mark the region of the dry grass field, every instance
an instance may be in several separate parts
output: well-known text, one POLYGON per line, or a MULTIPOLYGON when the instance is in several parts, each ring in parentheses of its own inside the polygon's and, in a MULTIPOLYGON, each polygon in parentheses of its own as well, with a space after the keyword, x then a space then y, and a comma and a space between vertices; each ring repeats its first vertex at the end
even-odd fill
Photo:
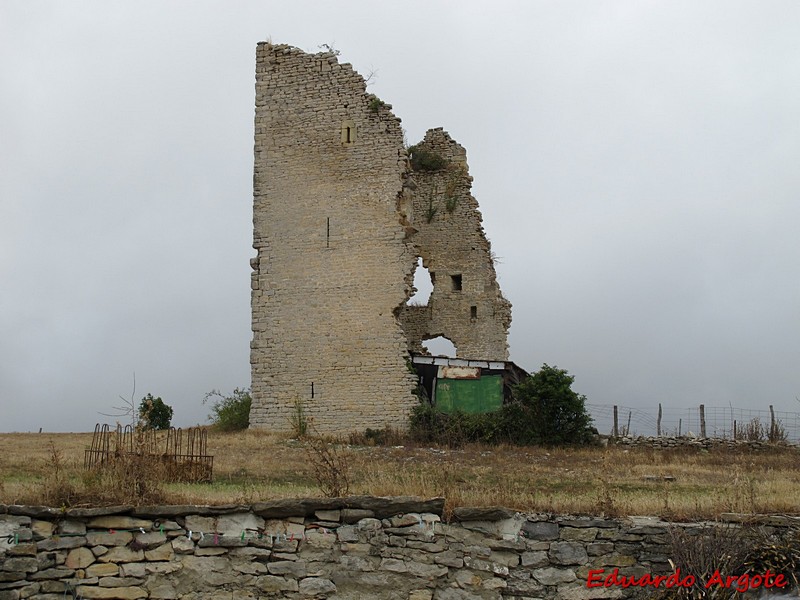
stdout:
MULTIPOLYGON (((800 513, 800 451, 794 447, 770 452, 625 449, 617 447, 566 449, 469 446, 458 450, 409 445, 386 447, 354 446, 327 446, 348 466, 349 494, 445 496, 448 507, 500 505, 519 510, 566 513, 661 515, 673 519, 712 517, 722 512, 800 513)), ((208 504, 247 503, 275 498, 323 495, 312 472, 320 458, 304 442, 259 432, 209 433, 209 453, 214 455, 214 482, 210 484, 166 484, 154 497, 163 502, 208 504)), ((91 434, 42 434, 0 434, 0 503, 51 504, 60 497, 52 491, 54 482, 70 486, 70 505, 112 502, 113 498, 96 496, 82 470, 84 449, 91 443, 91 434)))

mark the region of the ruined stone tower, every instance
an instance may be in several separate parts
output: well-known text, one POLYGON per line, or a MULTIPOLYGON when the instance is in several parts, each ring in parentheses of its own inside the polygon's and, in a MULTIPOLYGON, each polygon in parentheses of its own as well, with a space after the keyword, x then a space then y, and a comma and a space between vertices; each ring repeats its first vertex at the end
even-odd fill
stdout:
POLYGON ((408 367, 409 352, 424 353, 422 341, 442 335, 455 343, 459 357, 506 361, 510 305, 499 292, 490 250, 471 188, 464 149, 440 129, 431 130, 408 156, 399 119, 390 112, 391 107, 367 92, 363 78, 331 53, 308 54, 290 46, 261 43, 257 47, 254 194, 254 247, 258 255, 252 259, 252 393, 251 426, 287 431, 300 408, 320 432, 339 433, 387 426, 405 427, 417 379, 408 367), (418 257, 435 277, 433 293, 426 306, 408 306, 418 257))

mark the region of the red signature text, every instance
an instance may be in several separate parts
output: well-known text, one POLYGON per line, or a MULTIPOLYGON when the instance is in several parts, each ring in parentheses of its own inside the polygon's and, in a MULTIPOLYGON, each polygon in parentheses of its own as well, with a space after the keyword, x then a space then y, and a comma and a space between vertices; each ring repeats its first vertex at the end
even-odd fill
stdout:
MULTIPOLYGON (((682 575, 679 568, 669 575, 656 575, 646 574, 639 576, 620 574, 618 568, 614 568, 608 575, 604 569, 590 570, 587 579, 587 588, 609 587, 642 587, 689 588, 695 586, 697 579, 692 575, 682 575)), ((718 569, 712 574, 702 585, 707 589, 715 587, 719 588, 734 589, 739 592, 744 592, 761 588, 767 589, 782 588, 788 585, 784 575, 774 573, 768 570, 763 574, 747 574, 736 576, 723 576, 718 569)))

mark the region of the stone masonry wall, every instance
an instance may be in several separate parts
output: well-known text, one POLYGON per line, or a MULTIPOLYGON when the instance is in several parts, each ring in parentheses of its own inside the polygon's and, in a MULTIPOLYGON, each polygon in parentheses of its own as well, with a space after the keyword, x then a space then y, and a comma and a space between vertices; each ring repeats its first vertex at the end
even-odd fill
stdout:
MULTIPOLYGON (((57 509, 0 505, 0 600, 55 600, 64 598, 198 600, 217 598, 254 599, 263 598, 353 600, 513 600, 653 597, 655 591, 614 588, 586 588, 589 569, 631 575, 669 573, 668 524, 653 518, 608 519, 570 516, 524 515, 499 508, 455 510, 453 523, 442 522, 443 499, 353 497, 345 499, 280 500, 247 506, 204 507, 182 506, 57 509)), ((766 517, 765 522, 771 531, 798 525, 798 517, 766 517)))
POLYGON ((394 312, 408 297, 407 273, 412 272, 416 258, 405 242, 401 197, 407 160, 399 121, 385 105, 366 92, 364 79, 330 53, 310 55, 289 46, 260 43, 257 49, 254 194, 254 247, 258 254, 252 261, 252 332, 251 355, 253 403, 250 418, 252 426, 287 431, 299 402, 320 432, 334 433, 403 424, 414 401, 414 378, 406 367, 407 342, 394 312))
POLYGON ((411 171, 399 119, 391 113, 391 107, 367 92, 364 80, 349 64, 340 64, 333 53, 308 54, 290 46, 261 43, 257 47, 254 187, 254 245, 257 255, 251 261, 252 340, 251 345, 252 404, 250 426, 287 432, 301 409, 319 432, 337 434, 369 428, 406 428, 416 380, 406 366, 409 350, 424 353, 421 341, 443 335, 455 343, 459 357, 506 361, 510 306, 500 292, 476 200, 471 196, 465 151, 440 129, 430 130, 420 145, 449 160, 447 170, 427 173, 411 171), (440 276, 427 307, 407 307, 418 258, 440 276), (434 219, 426 216, 429 198, 441 205, 434 219))
POLYGON ((722 438, 704 438, 683 436, 679 437, 675 436, 622 436, 617 438, 611 437, 607 438, 608 442, 616 445, 660 449, 686 448, 710 450, 715 449, 746 449, 752 451, 765 451, 779 449, 791 449, 798 450, 800 447, 786 442, 773 443, 768 441, 758 440, 737 440, 722 438))
POLYGON ((413 171, 412 209, 414 233, 408 238, 431 275, 434 285, 426 306, 405 305, 400 315, 412 353, 427 354, 421 342, 443 335, 453 343, 460 358, 487 360, 508 360, 508 331, 511 320, 511 305, 502 295, 498 284, 489 242, 481 225, 482 219, 477 202, 470 192, 472 179, 468 171, 465 149, 440 128, 428 130, 422 142, 414 147, 444 158, 448 165, 439 171, 413 171))

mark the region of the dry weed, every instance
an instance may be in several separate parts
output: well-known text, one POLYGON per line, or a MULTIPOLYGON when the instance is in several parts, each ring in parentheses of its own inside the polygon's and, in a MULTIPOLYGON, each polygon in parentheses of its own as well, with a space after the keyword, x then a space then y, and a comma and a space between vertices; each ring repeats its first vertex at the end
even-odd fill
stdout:
MULTIPOLYGON (((796 448, 766 452, 718 451, 703 453, 687 449, 656 451, 651 449, 595 448, 554 449, 472 445, 454 449, 393 443, 389 446, 328 446, 343 456, 350 494, 446 496, 448 507, 500 505, 523 511, 663 515, 674 519, 709 518, 724 512, 800 512, 800 454, 796 448)), ((215 504, 322 495, 310 468, 306 442, 256 430, 209 435, 208 452, 214 456, 215 478, 214 484, 168 484, 163 487, 164 501, 215 504)), ((86 486, 80 474, 84 448, 91 442, 91 434, 0 434, 0 502, 43 503, 39 486, 48 474, 48 444, 51 440, 62 455, 66 480, 81 491, 86 486)), ((111 497, 89 484, 93 497, 111 497)), ((97 485, 106 491, 112 484, 97 485)))

